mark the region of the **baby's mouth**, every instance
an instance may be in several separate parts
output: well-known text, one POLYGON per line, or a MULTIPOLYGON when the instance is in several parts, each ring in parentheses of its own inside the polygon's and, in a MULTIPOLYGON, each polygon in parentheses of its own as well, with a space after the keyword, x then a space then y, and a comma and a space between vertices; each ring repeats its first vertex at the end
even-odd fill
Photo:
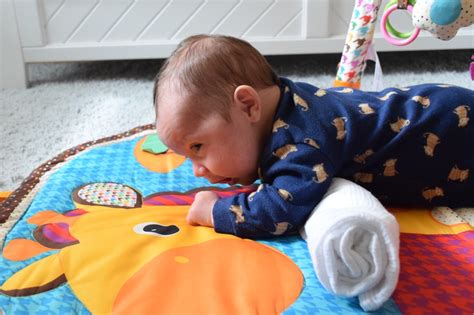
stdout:
POLYGON ((236 184, 238 180, 235 178, 224 178, 224 179, 217 181, 211 183, 216 184, 227 184, 231 186, 236 184))
POLYGON ((238 181, 238 179, 234 178, 228 178, 227 183, 227 184, 231 186, 236 184, 238 181))

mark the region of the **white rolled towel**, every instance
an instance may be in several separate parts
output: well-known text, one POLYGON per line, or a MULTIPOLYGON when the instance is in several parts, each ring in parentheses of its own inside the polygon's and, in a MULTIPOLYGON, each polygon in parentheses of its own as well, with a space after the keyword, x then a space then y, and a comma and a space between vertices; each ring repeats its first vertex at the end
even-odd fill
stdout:
POLYGON ((314 268, 320 281, 325 288, 334 294, 349 297, 358 296, 360 305, 364 311, 371 311, 379 309, 390 297, 395 289, 399 274, 399 227, 396 220, 371 193, 362 187, 350 181, 339 178, 334 178, 332 184, 322 200, 313 211, 300 233, 307 242, 314 268))

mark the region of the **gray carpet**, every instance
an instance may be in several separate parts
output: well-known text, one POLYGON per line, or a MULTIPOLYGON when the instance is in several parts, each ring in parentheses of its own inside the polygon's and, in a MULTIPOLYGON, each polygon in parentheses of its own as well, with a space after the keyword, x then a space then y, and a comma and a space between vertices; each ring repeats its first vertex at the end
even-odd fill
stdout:
MULTIPOLYGON (((152 91, 153 79, 161 64, 161 60, 143 60, 139 61, 118 61, 53 64, 29 64, 30 89, 24 90, 0 90, 0 135, 0 191, 9 191, 15 189, 27 175, 40 164, 69 148, 85 142, 125 131, 137 126, 153 122, 152 91)), ((468 67, 472 51, 466 50, 446 51, 381 53, 379 55, 384 73, 384 86, 401 86, 431 82, 455 84, 473 89, 474 85, 469 76, 468 67)), ((267 57, 279 74, 297 80, 307 81, 321 87, 329 87, 334 79, 337 64, 340 57, 339 53, 329 55, 277 56, 267 57)), ((374 66, 370 62, 363 80, 363 87, 370 90, 374 66)))

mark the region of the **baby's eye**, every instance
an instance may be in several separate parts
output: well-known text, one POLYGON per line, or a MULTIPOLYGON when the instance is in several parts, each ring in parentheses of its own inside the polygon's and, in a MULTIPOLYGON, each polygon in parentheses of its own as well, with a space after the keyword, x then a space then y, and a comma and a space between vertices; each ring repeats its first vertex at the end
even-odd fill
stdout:
POLYGON ((202 144, 194 144, 191 146, 191 150, 195 153, 198 153, 202 146, 202 144))

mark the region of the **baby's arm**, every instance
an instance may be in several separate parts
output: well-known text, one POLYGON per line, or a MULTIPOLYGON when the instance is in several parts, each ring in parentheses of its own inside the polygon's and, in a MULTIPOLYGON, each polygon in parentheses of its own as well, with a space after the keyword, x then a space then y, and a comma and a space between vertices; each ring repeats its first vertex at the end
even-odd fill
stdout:
POLYGON ((202 191, 197 193, 193 202, 189 210, 187 217, 187 223, 193 225, 199 225, 211 227, 214 227, 212 213, 215 202, 219 199, 217 194, 211 191, 202 191))
POLYGON ((239 194, 232 197, 219 199, 215 202, 213 210, 214 227, 217 232, 232 234, 242 237, 256 238, 295 233, 305 222, 309 215, 325 194, 335 173, 332 162, 319 149, 304 143, 295 145, 297 149, 283 157, 273 156, 269 162, 270 167, 263 169, 263 183, 255 193, 249 194, 239 194))

